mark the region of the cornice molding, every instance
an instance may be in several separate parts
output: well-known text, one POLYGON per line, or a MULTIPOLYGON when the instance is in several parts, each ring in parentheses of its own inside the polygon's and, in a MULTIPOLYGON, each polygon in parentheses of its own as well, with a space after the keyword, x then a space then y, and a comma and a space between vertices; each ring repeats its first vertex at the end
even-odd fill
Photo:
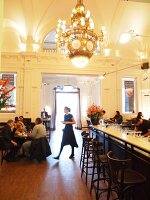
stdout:
MULTIPOLYGON (((55 52, 51 53, 53 52, 21 52, 16 53, 8 52, 3 52, 1 53, 2 59, 8 59, 23 60, 27 61, 28 59, 36 61, 35 60, 36 58, 37 62, 40 62, 40 60, 49 60, 54 59, 62 62, 62 58, 65 62, 70 62, 68 58, 66 59, 64 59, 64 57, 61 53, 55 52)), ((96 55, 98 56, 93 56, 92 60, 91 58, 91 63, 103 62, 106 63, 112 63, 113 66, 113 63, 125 62, 134 62, 138 60, 136 59, 130 58, 112 57, 103 57, 100 55, 96 55)))
MULTIPOLYGON (((121 68, 123 68, 127 66, 131 66, 138 63, 139 63, 140 66, 141 61, 137 61, 133 60, 130 59, 126 60, 119 58, 112 59, 111 57, 103 58, 100 56, 94 56, 91 60, 87 67, 86 67, 82 69, 75 68, 71 63, 69 59, 64 59, 63 55, 59 53, 51 53, 37 52, 39 53, 34 52, 14 53, 2 52, 1 57, 2 69, 3 71, 7 69, 18 69, 16 70, 25 69, 29 70, 28 69, 32 70, 33 69, 37 69, 41 71, 43 71, 43 73, 51 73, 78 74, 92 74, 101 75, 107 72, 108 73, 112 71, 115 71, 121 68)), ((133 68, 131 68, 133 73, 133 68)), ((137 67, 136 71, 139 68, 137 67)), ((127 71, 131 71, 130 69, 127 71)))

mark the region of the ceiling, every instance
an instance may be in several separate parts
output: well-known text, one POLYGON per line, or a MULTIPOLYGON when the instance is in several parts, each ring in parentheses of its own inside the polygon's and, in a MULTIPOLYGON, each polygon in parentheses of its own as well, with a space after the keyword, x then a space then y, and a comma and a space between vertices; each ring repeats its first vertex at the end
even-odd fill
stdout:
MULTIPOLYGON (((92 19, 93 19, 95 26, 95 32, 99 33, 102 26, 106 27, 107 34, 106 40, 104 44, 103 49, 110 49, 109 59, 114 60, 126 60, 131 61, 131 63, 141 62, 140 55, 143 54, 147 56, 146 60, 150 60, 150 1, 146 0, 136 0, 131 1, 117 0, 83 0, 86 10, 90 10, 92 19), (137 34, 142 36, 135 37, 126 44, 120 44, 119 41, 120 34, 124 32, 128 32, 130 30, 134 30, 137 34), (145 36, 147 37, 140 37, 145 36)), ((54 30, 57 26, 57 22, 59 18, 67 20, 69 26, 70 22, 70 15, 77 2, 76 0, 33 0, 4 0, 3 34, 2 52, 19 52, 21 43, 31 44, 32 43, 38 43, 42 48, 43 41, 48 34, 51 30, 54 38, 54 30)), ((103 52, 98 56, 105 59, 106 58, 105 51, 101 51, 103 52)))

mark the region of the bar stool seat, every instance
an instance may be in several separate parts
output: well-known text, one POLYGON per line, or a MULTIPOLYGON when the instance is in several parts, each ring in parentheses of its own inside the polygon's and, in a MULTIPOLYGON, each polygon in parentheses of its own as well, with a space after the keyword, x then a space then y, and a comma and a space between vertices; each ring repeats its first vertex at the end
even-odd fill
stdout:
MULTIPOLYGON (((129 185, 138 184, 142 183, 146 181, 146 177, 144 176, 140 173, 134 170, 130 169, 125 169, 124 174, 124 180, 123 182, 125 185, 129 185)), ((120 171, 118 178, 118 183, 121 183, 121 173, 120 171)))
MULTIPOLYGON (((119 200, 123 200, 125 199, 130 200, 130 199, 134 200, 134 194, 133 192, 136 187, 141 185, 142 184, 144 185, 146 182, 146 177, 142 175, 142 174, 135 170, 131 169, 131 159, 127 159, 123 160, 124 159, 119 159, 114 156, 112 151, 111 151, 107 154, 110 172, 110 178, 108 191, 107 200, 109 200, 111 191, 115 191, 117 193, 118 197, 119 200)), ((145 191, 143 190, 141 190, 142 194, 142 200, 147 199, 147 195, 145 191)))
POLYGON ((103 155, 98 155, 98 158, 101 163, 107 163, 108 165, 108 161, 107 156, 106 154, 101 154, 103 155))

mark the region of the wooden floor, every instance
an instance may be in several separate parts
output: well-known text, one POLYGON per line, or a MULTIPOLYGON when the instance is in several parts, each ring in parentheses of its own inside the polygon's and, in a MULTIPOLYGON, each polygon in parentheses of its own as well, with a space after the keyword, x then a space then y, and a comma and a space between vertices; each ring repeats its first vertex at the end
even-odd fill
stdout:
MULTIPOLYGON (((81 140, 80 131, 75 130, 77 141, 80 147, 75 149, 75 156, 74 160, 69 159, 70 151, 71 151, 70 146, 66 146, 63 151, 59 161, 53 159, 53 156, 57 156, 59 149, 62 135, 62 131, 56 131, 51 134, 51 139, 50 143, 53 154, 45 161, 41 163, 32 162, 24 158, 16 162, 8 162, 4 161, 2 167, 0 167, 0 200, 95 200, 95 194, 90 195, 89 190, 89 186, 90 185, 86 186, 84 176, 81 180, 80 173, 79 160, 80 156, 81 146, 81 140)), ((106 196, 105 194, 99 199, 105 200, 106 196)))

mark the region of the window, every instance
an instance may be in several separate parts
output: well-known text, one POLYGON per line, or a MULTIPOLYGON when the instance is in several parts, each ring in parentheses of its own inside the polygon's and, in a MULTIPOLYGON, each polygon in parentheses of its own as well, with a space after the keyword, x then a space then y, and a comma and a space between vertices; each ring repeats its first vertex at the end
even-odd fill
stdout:
MULTIPOLYGON (((8 80, 9 77, 10 81, 5 85, 5 89, 8 91, 14 87, 16 87, 16 74, 10 73, 4 73, 0 74, 0 79, 4 81, 8 80)), ((6 108, 2 108, 2 110, 7 111, 15 111, 16 109, 16 89, 12 90, 9 94, 10 98, 8 98, 6 102, 8 106, 6 108)))
POLYGON ((134 113, 136 109, 135 93, 136 92, 135 89, 135 79, 133 78, 123 78, 122 81, 122 107, 123 113, 134 113))

